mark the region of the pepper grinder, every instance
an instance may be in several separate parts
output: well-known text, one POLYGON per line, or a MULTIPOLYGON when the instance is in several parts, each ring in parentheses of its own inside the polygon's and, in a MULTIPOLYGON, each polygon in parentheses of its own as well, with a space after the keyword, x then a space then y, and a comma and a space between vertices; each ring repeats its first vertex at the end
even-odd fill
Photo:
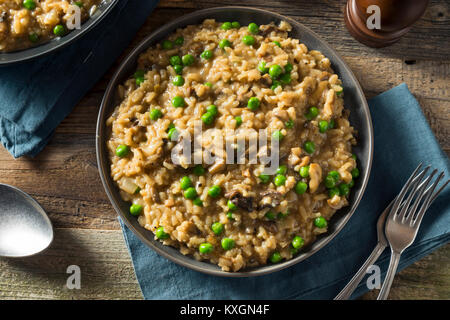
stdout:
POLYGON ((345 19, 346 25, 351 35, 360 42, 368 46, 378 48, 391 45, 400 39, 403 35, 409 31, 411 27, 424 13, 428 4, 429 0, 348 0, 345 10, 345 19))

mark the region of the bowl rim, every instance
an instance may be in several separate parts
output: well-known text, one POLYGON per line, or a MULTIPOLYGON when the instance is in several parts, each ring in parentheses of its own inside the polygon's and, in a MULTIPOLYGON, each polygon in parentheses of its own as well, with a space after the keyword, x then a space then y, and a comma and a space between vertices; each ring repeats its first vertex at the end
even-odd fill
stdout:
MULTIPOLYGON (((345 226, 357 208, 365 192, 372 166, 374 143, 373 127, 368 104, 360 84, 354 74, 337 52, 314 32, 300 23, 291 18, 266 10, 252 7, 234 6, 224 6, 198 10, 175 19, 154 31, 143 39, 124 59, 111 78, 104 94, 98 114, 96 130, 96 156, 100 178, 106 193, 113 207, 126 226, 145 244, 160 255, 177 264, 202 273, 224 277, 250 277, 264 275, 285 269, 298 263, 310 257, 328 244, 345 226), (106 112, 108 101, 114 97, 116 85, 120 83, 120 74, 130 63, 134 64, 135 60, 142 51, 150 47, 156 39, 169 35, 178 28, 187 27, 189 19, 207 19, 209 14, 215 14, 232 10, 257 14, 268 15, 274 19, 287 21, 292 25, 308 31, 322 47, 332 52, 334 56, 331 63, 338 62, 350 76, 350 80, 355 87, 358 96, 361 100, 364 118, 362 120, 364 124, 368 124, 368 155, 366 163, 367 168, 360 179, 360 190, 349 211, 340 220, 333 231, 319 240, 314 241, 315 247, 291 259, 278 264, 258 266, 249 270, 230 272, 223 271, 219 268, 209 269, 195 264, 196 260, 190 256, 184 256, 175 248, 161 244, 161 249, 132 225, 116 200, 108 184, 110 177, 109 160, 107 154, 103 129, 106 127, 104 123, 107 118, 106 112), (180 255, 170 254, 168 247, 176 250, 180 255)), ((209 265, 217 266, 209 262, 201 262, 209 265)))
POLYGON ((73 30, 62 38, 58 37, 52 39, 39 45, 20 50, 9 52, 0 52, 0 67, 4 66, 8 66, 32 60, 36 58, 50 54, 74 42, 92 29, 107 16, 119 1, 120 0, 108 0, 108 2, 103 2, 99 4, 100 13, 98 13, 96 17, 87 19, 82 25, 80 29, 73 30))

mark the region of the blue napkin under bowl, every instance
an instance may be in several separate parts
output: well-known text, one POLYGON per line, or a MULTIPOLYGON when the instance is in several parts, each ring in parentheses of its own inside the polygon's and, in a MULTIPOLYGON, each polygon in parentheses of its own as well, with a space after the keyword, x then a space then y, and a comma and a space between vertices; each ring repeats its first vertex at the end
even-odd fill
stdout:
POLYGON ((16 158, 25 155, 36 156, 48 142, 55 128, 71 111, 76 104, 101 77, 127 46, 158 3, 158 0, 135 1, 129 0, 120 0, 113 9, 96 27, 70 46, 38 59, 20 64, 0 68, 0 140, 7 150, 16 158))
MULTIPOLYGON (((369 183, 362 200, 355 213, 341 232, 328 244, 314 255, 292 267, 265 276, 249 278, 224 278, 203 274, 180 266, 160 256, 145 245, 120 221, 127 246, 130 252, 135 270, 144 298, 149 299, 332 299, 339 293, 364 262, 376 244, 376 223, 379 215, 396 195, 412 172, 420 162, 444 171, 449 178, 449 159, 443 152, 429 127, 418 103, 408 89, 405 83, 370 100, 369 104, 374 126, 374 138, 375 146, 373 164, 369 183)), ((403 269, 446 243, 450 241, 450 187, 447 187, 427 211, 414 244, 403 253, 400 261, 399 270, 403 269)), ((383 280, 386 272, 391 252, 387 248, 376 264, 380 267, 383 280)), ((353 298, 359 296, 369 290, 364 279, 354 293, 353 298)))

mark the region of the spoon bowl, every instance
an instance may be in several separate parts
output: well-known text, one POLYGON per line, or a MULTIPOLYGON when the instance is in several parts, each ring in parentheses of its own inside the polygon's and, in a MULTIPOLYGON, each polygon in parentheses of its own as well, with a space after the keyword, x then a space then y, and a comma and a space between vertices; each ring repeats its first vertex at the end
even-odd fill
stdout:
POLYGON ((24 257, 34 255, 46 249, 51 243, 53 239, 53 228, 50 220, 41 206, 29 195, 17 188, 4 184, 0 184, 0 257, 24 257))

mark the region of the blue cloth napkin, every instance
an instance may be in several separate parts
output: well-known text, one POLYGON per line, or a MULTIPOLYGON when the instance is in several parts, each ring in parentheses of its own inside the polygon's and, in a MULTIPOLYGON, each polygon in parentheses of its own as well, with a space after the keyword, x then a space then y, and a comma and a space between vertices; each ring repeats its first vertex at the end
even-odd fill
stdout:
POLYGON ((157 4, 158 0, 137 1, 125 0, 120 0, 104 20, 81 39, 67 47, 48 56, 17 65, 0 68, 0 140, 7 150, 15 157, 26 155, 35 156, 44 148, 58 124, 67 116, 78 102, 109 68, 130 42, 157 4))
MULTIPOLYGON (((337 295, 364 262, 376 244, 376 222, 379 215, 399 191, 406 180, 420 161, 446 171, 446 178, 449 177, 449 159, 442 151, 427 123, 417 101, 409 91, 405 83, 374 98, 369 101, 374 127, 375 139, 375 147, 372 171, 366 192, 357 210, 342 231, 326 246, 313 256, 287 269, 261 277, 245 278, 225 278, 206 275, 177 265, 156 254, 144 244, 121 222, 127 246, 130 252, 139 283, 145 299, 332 299, 337 295)), ((450 241, 450 187, 447 187, 429 209, 425 216, 414 244, 404 252, 401 258, 399 271, 446 243, 450 241)), ((376 263, 381 268, 383 280, 389 263, 390 251, 387 249, 376 263)), ((353 298, 369 291, 364 280, 354 293, 353 298)))

